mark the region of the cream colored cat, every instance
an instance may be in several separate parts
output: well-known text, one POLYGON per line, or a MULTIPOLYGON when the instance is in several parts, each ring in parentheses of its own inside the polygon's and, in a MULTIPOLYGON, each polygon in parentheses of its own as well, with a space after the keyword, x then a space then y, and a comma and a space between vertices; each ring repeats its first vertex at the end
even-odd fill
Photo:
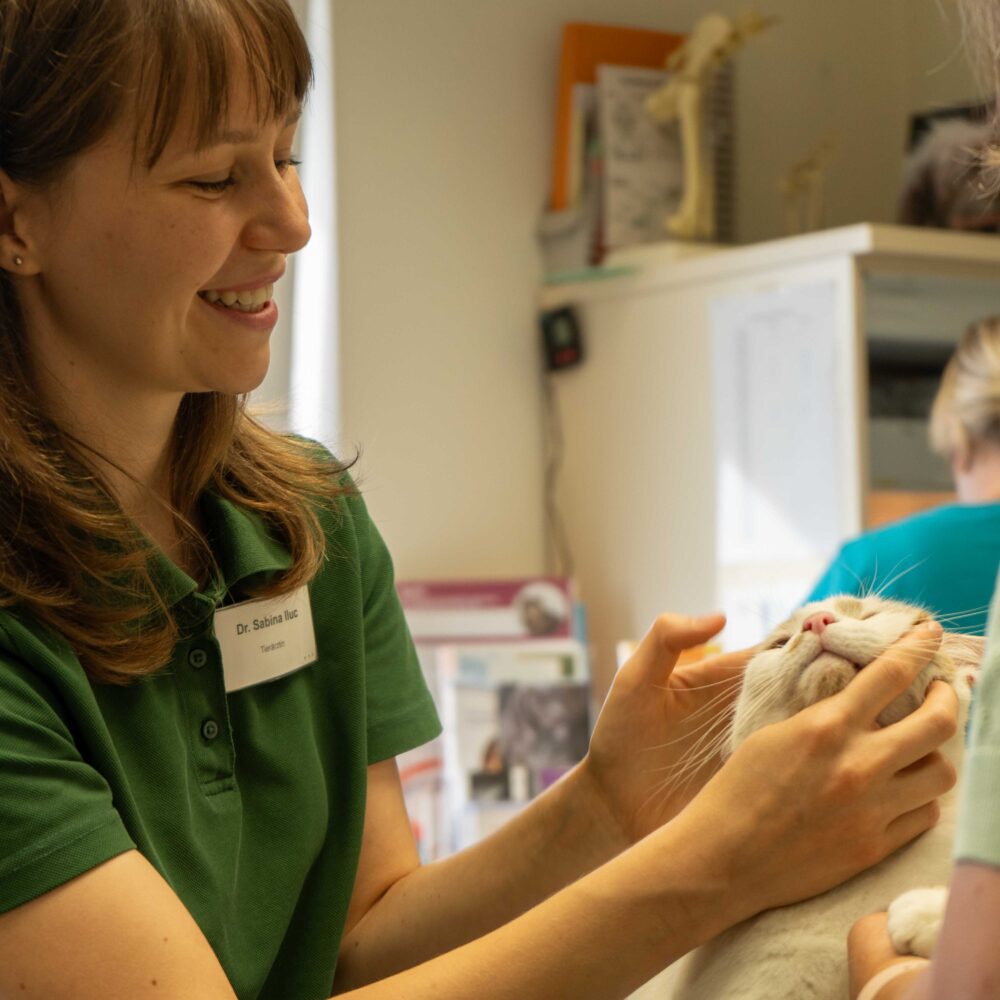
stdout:
MULTIPOLYGON (((884 908, 905 893, 894 906, 889 925, 899 952, 929 954, 943 913, 943 892, 921 888, 948 883, 957 796, 953 791, 941 799, 941 819, 935 827, 870 870, 814 899, 759 915, 725 933, 683 959, 639 991, 636 998, 671 997, 675 1000, 843 1000, 848 994, 845 939, 854 920, 884 908)), ((918 608, 873 596, 858 598, 841 596, 804 606, 763 641, 748 665, 728 736, 730 752, 759 727, 785 718, 846 686, 855 675, 902 635, 930 615, 918 608)), ((884 725, 900 719, 920 704, 931 681, 940 677, 952 684, 960 699, 960 725, 957 734, 941 749, 960 772, 971 683, 982 652, 983 639, 945 633, 938 653, 907 692, 891 704, 878 719, 884 725)))

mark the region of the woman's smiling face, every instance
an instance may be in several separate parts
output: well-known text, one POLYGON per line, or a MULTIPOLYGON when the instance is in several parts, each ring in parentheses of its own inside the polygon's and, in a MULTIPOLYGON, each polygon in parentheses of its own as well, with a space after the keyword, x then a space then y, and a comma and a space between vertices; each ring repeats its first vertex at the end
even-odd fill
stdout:
POLYGON ((32 362, 44 392, 74 392, 133 401, 209 390, 235 394, 249 391, 261 382, 267 370, 270 334, 277 319, 270 288, 285 270, 285 256, 303 247, 309 238, 307 211, 292 158, 296 120, 260 121, 246 83, 235 76, 226 123, 209 145, 199 149, 192 114, 183 113, 160 158, 149 168, 135 154, 135 123, 123 119, 96 145, 77 156, 68 172, 49 190, 23 193, 19 218, 29 249, 18 288, 32 362))

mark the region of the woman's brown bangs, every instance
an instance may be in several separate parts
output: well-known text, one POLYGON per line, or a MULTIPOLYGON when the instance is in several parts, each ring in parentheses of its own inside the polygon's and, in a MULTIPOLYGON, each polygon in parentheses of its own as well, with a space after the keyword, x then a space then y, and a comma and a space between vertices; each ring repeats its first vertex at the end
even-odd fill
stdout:
POLYGON ((175 0, 169 3, 143 4, 142 40, 136 47, 135 107, 143 111, 144 125, 136 136, 136 154, 149 168, 159 160, 188 101, 194 109, 194 140, 199 147, 210 144, 226 127, 233 76, 245 71, 252 109, 260 121, 284 120, 300 109, 312 81, 312 64, 307 44, 286 0, 175 0))

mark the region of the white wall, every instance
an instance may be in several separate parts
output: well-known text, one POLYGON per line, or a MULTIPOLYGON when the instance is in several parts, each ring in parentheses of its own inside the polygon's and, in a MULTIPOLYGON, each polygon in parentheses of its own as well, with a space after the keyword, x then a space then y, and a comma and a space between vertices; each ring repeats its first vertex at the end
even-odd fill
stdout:
MULTIPOLYGON (((543 562, 540 402, 533 304, 539 265, 532 231, 547 193, 560 26, 564 20, 591 20, 683 31, 709 9, 738 14, 744 2, 680 0, 334 0, 343 436, 340 451, 362 447, 361 474, 369 503, 404 576, 493 575, 538 572, 543 562)), ((780 24, 738 58, 740 236, 744 242, 781 235, 780 174, 831 131, 840 140, 829 183, 827 225, 892 219, 908 110, 973 92, 964 63, 953 63, 935 79, 925 74, 946 58, 958 35, 954 24, 941 27, 938 0, 772 0, 758 9, 779 15, 780 24)), ((594 455, 595 479, 609 476, 627 493, 628 469, 616 468, 615 455, 594 455)))

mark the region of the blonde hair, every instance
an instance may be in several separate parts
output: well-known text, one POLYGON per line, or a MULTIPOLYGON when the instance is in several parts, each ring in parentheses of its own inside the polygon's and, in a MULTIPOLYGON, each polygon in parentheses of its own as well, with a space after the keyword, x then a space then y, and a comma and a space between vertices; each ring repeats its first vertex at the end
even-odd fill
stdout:
MULTIPOLYGON (((0 168, 16 181, 42 187, 57 180, 79 154, 100 140, 115 123, 134 115, 136 163, 155 164, 178 121, 185 99, 195 99, 197 136, 204 141, 224 124, 233 66, 247 67, 252 99, 262 120, 285 118, 302 105, 312 76, 307 45, 285 0, 0 0, 0 168)), ((5 270, 0 274, 0 605, 60 635, 72 647, 91 679, 124 685, 167 664, 180 630, 153 579, 150 544, 122 513, 88 449, 59 426, 45 410, 35 389, 24 343, 25 330, 15 290, 5 270)), ((332 501, 349 490, 341 466, 311 445, 279 436, 248 417, 242 398, 215 393, 188 394, 181 403, 171 444, 171 507, 176 521, 196 555, 201 583, 207 580, 215 565, 208 544, 192 526, 200 497, 207 488, 262 517, 270 533, 288 547, 294 561, 290 570, 256 584, 251 595, 268 596, 290 591, 313 577, 325 557, 324 536, 313 497, 332 501)))
POLYGON ((946 366, 931 410, 929 432, 931 447, 949 460, 971 455, 979 444, 1000 445, 1000 317, 990 317, 973 324, 966 330, 946 366))

